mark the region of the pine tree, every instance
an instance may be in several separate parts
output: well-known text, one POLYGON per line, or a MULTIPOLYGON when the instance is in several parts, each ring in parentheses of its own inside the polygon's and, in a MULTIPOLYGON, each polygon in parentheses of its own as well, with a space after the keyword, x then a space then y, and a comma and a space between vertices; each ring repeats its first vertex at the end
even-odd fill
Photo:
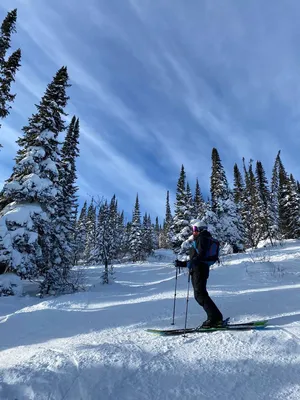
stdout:
POLYGON ((76 193, 78 189, 75 183, 77 178, 76 173, 76 158, 79 154, 78 143, 79 145, 79 120, 74 116, 72 119, 68 129, 61 153, 61 167, 59 171, 60 183, 62 190, 62 194, 61 201, 62 205, 61 210, 62 213, 61 218, 62 223, 60 228, 61 232, 63 229, 70 245, 70 253, 64 253, 65 263, 70 265, 73 261, 73 256, 75 249, 75 245, 74 240, 76 219, 75 215, 78 206, 76 193))
POLYGON ((126 229, 124 221, 124 211, 120 212, 118 212, 118 216, 117 231, 118 234, 117 239, 117 246, 118 250, 117 254, 117 258, 122 258, 126 255, 128 246, 127 245, 128 239, 126 235, 126 229))
POLYGON ((290 228, 294 239, 295 238, 299 238, 300 236, 300 196, 298 192, 297 184, 292 174, 291 173, 289 179, 290 195, 291 199, 290 200, 291 221, 290 228))
POLYGON ((87 202, 85 201, 83 206, 81 210, 79 218, 76 224, 76 230, 75 251, 75 258, 74 263, 75 265, 78 261, 82 261, 85 249, 86 244, 86 240, 87 234, 86 236, 87 220, 87 202))
POLYGON ((110 208, 109 221, 111 236, 112 241, 111 245, 110 260, 111 261, 117 258, 119 246, 118 239, 119 239, 118 222, 119 222, 118 207, 116 197, 114 194, 110 202, 110 208))
POLYGON ((132 259, 134 262, 143 260, 142 237, 141 221, 140 208, 138 195, 137 193, 136 200, 133 215, 130 233, 129 242, 129 249, 132 259))
POLYGON ((273 244, 272 240, 275 236, 274 228, 275 224, 275 220, 274 220, 272 211, 271 202, 271 194, 269 188, 268 181, 263 167, 261 162, 257 160, 256 167, 256 181, 261 202, 262 210, 261 209, 262 221, 263 234, 265 238, 269 238, 272 244, 273 244))
POLYGON ((201 220, 204 216, 206 211, 206 208, 205 203, 203 198, 198 180, 198 177, 196 180, 195 192, 194 201, 194 210, 193 214, 195 217, 196 218, 201 220))
POLYGON ((211 208, 205 218, 209 221, 218 221, 214 228, 216 237, 220 240, 221 243, 228 243, 234 248, 240 248, 243 240, 243 225, 240 217, 238 208, 234 202, 234 197, 232 192, 230 191, 225 171, 223 167, 217 150, 213 147, 212 155, 211 192, 211 208))
POLYGON ((234 200, 236 204, 240 204, 242 202, 244 190, 245 190, 245 187, 243 179, 238 167, 236 163, 234 166, 234 190, 233 188, 234 196, 234 200))
POLYGON ((191 229, 190 226, 190 208, 187 197, 185 180, 186 182, 186 176, 183 164, 182 165, 177 185, 175 209, 173 221, 171 229, 173 236, 171 239, 172 246, 175 253, 179 252, 182 243, 190 234, 191 229))
POLYGON ((12 82, 14 82, 16 73, 20 66, 21 54, 21 50, 19 49, 14 52, 8 57, 6 57, 7 52, 11 46, 11 37, 12 33, 16 32, 17 9, 8 12, 8 13, 1 26, 0 43, 0 119, 3 119, 8 116, 11 108, 12 107, 8 104, 14 101, 16 95, 10 92, 12 82))
POLYGON ((84 253, 84 264, 87 265, 92 265, 97 262, 97 244, 96 233, 97 235, 96 229, 97 225, 96 220, 96 208, 94 204, 93 198, 87 212, 86 227, 86 241, 84 253))
POLYGON ((167 191, 166 202, 166 206, 165 219, 164 219, 162 232, 159 235, 159 246, 162 248, 170 248, 170 242, 172 235, 171 231, 172 223, 172 217, 170 205, 169 196, 169 191, 167 191))
POLYGON ((286 239, 290 239, 299 237, 300 231, 299 199, 296 186, 290 179, 287 173, 279 156, 278 164, 279 162, 279 177, 278 200, 279 222, 279 231, 282 237, 286 239))
POLYGON ((234 196, 233 192, 229 191, 228 198, 223 200, 224 199, 218 199, 218 206, 222 211, 216 214, 218 222, 216 226, 217 236, 222 244, 229 244, 232 246, 234 253, 244 248, 244 228, 238 205, 234 202, 234 196))
POLYGON ((213 147, 212 154, 212 166, 211 181, 211 185, 210 189, 211 195, 212 211, 216 211, 218 207, 218 203, 219 199, 227 200, 229 195, 229 188, 224 168, 223 167, 217 149, 213 147))
POLYGON ((252 247, 256 248, 260 240, 264 238, 264 230, 263 226, 264 218, 262 202, 260 196, 252 166, 252 160, 250 160, 249 167, 247 171, 245 164, 245 160, 243 159, 244 170, 245 176, 245 183, 246 183, 244 196, 243 203, 242 216, 245 232, 245 237, 246 245, 252 247))
POLYGON ((143 218, 142 231, 142 246, 144 257, 145 258, 149 256, 153 251, 154 246, 153 243, 153 234, 151 221, 151 217, 146 212, 143 218))
POLYGON ((109 267, 112 266, 112 262, 113 258, 116 254, 115 242, 116 228, 116 199, 114 195, 109 205, 107 200, 101 205, 99 210, 98 219, 96 239, 96 251, 95 258, 97 263, 104 263, 104 270, 102 274, 102 284, 109 284, 109 267))
MULTIPOLYGON (((152 227, 153 237, 153 245, 154 249, 156 249, 160 248, 161 239, 162 230, 159 224, 159 220, 156 216, 155 223, 152 227)), ((166 230, 167 232, 167 227, 166 230)))
POLYGON ((125 225, 124 239, 123 244, 123 252, 124 256, 128 256, 128 257, 132 258, 130 251, 131 229, 132 231, 132 221, 128 221, 125 225))
MULTIPOLYGON (((65 114, 64 109, 67 103, 66 88, 69 86, 67 68, 63 66, 54 77, 52 82, 48 86, 35 114, 29 120, 29 124, 23 128, 24 135, 17 142, 21 149, 17 152, 16 162, 11 176, 5 183, 2 194, 2 199, 7 207, 17 207, 27 215, 26 228, 22 237, 12 238, 11 249, 15 250, 6 257, 10 267, 23 277, 29 278, 34 276, 41 275, 45 278, 41 288, 42 293, 57 289, 59 285, 63 285, 70 265, 64 265, 64 253, 69 251, 69 244, 63 232, 59 231, 61 211, 61 202, 62 190, 59 180, 60 156, 59 151, 58 134, 66 129, 62 118, 65 114), (19 255, 19 260, 13 259, 17 251, 19 255)), ((9 226, 9 230, 15 230, 18 225, 16 220, 14 224, 9 226)), ((0 214, 5 218, 5 208, 0 214)))
POLYGON ((271 209, 270 209, 272 217, 273 224, 272 228, 273 236, 277 239, 281 238, 280 237, 279 228, 279 168, 281 160, 280 159, 280 150, 279 150, 275 160, 274 165, 272 170, 271 189, 271 194, 270 192, 271 200, 271 209))
POLYGON ((296 184, 297 189, 299 196, 300 194, 300 184, 298 180, 297 179, 296 184))

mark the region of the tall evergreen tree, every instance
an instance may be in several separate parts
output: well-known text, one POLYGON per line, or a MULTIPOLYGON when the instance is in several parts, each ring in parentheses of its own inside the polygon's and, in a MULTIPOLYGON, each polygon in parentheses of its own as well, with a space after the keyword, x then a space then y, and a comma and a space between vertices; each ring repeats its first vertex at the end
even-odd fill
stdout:
POLYGON ((243 201, 242 217, 245 231, 245 237, 246 245, 252 247, 256 248, 260 240, 264 238, 264 230, 263 226, 264 220, 263 207, 252 166, 252 160, 250 160, 249 167, 247 171, 245 164, 245 160, 243 159, 246 186, 245 187, 245 193, 243 201))
POLYGON ((180 249, 181 243, 189 236, 190 232, 190 208, 188 204, 187 198, 186 187, 185 180, 186 182, 186 176, 183 164, 182 165, 177 185, 175 209, 173 221, 171 229, 173 236, 171 240, 172 242, 173 250, 177 253, 180 249))
POLYGON ((212 211, 216 211, 218 207, 218 203, 219 199, 227 200, 229 196, 229 187, 224 168, 223 168, 219 154, 216 148, 213 148, 212 153, 212 161, 211 184, 210 189, 211 195, 212 211))
POLYGON ((236 204, 240 204, 242 201, 245 188, 244 183, 241 172, 240 172, 238 167, 236 163, 234 166, 234 190, 233 188, 234 196, 234 200, 236 204))
POLYGON ((279 227, 279 231, 282 237, 286 239, 296 238, 299 237, 300 231, 299 197, 298 197, 296 185, 293 185, 287 173, 279 156, 279 182, 278 195, 279 227))
POLYGON ((145 257, 150 256, 153 251, 154 247, 153 240, 153 233, 151 221, 151 217, 146 212, 143 218, 142 231, 142 251, 145 257))
POLYGON ((194 203, 194 214, 193 212, 194 217, 201 220, 204 217, 206 209, 205 203, 202 195, 198 179, 197 177, 196 182, 195 190, 194 203))
POLYGON ((140 208, 138 195, 137 193, 136 200, 133 215, 130 234, 129 243, 129 248, 132 259, 134 262, 143 260, 142 237, 141 221, 140 208))
POLYGON ((300 194, 300 184, 298 180, 297 179, 296 184, 297 189, 299 196, 300 194))
POLYGON ((166 210, 164 222, 162 231, 159 235, 159 239, 160 247, 163 248, 170 248, 170 242, 172 235, 171 231, 172 223, 173 218, 172 217, 170 204, 169 195, 169 191, 167 191, 166 202, 166 210))
POLYGON ((289 178, 290 196, 291 217, 291 221, 290 228, 292 232, 293 238, 299 238, 300 236, 300 196, 298 192, 297 184, 292 174, 291 173, 289 178))
POLYGON ((7 53, 11 46, 11 37, 12 33, 16 32, 17 9, 8 12, 8 13, 1 26, 0 41, 0 119, 7 117, 11 108, 12 107, 8 104, 14 101, 16 95, 10 92, 12 82, 14 82, 16 73, 20 66, 21 54, 21 50, 19 49, 14 52, 9 56, 7 58, 7 53))
MULTIPOLYGON (((24 135, 17 142, 20 148, 17 154, 16 161, 11 177, 5 183, 2 194, 3 206, 12 207, 12 203, 27 215, 26 225, 35 235, 25 230, 21 239, 14 237, 10 246, 11 250, 7 258, 11 268, 24 277, 29 277, 41 275, 45 278, 41 288, 42 292, 53 290, 62 284, 61 275, 65 278, 70 265, 64 265, 64 253, 69 251, 69 244, 63 232, 59 232, 61 211, 61 202, 57 200, 63 195, 59 180, 60 157, 59 152, 58 134, 66 130, 62 117, 66 115, 64 111, 68 98, 65 90, 69 86, 67 68, 63 66, 54 77, 52 82, 48 86, 46 92, 37 108, 37 112, 29 119, 29 124, 23 128, 24 135), (12 248, 20 254, 18 262, 13 259, 12 248)), ((16 220, 14 226, 10 224, 9 230, 15 230, 18 225, 16 220)), ((5 218, 5 208, 0 214, 5 218)))
POLYGON ((118 251, 117 258, 121 258, 127 253, 126 246, 128 238, 126 236, 126 229, 124 221, 124 211, 118 212, 117 236, 117 245, 118 251))
POLYGON ((274 237, 278 240, 280 236, 279 229, 279 167, 281 162, 280 155, 280 149, 275 159, 274 165, 272 170, 271 187, 271 194, 270 192, 271 199, 271 212, 273 221, 273 225, 272 230, 274 233, 274 237))
POLYGON ((97 230, 96 213, 96 208, 93 198, 89 207, 88 207, 86 223, 86 241, 84 253, 84 259, 85 265, 92 265, 98 261, 97 256, 97 233, 96 228, 97 230))
POLYGON ((157 249, 163 246, 160 246, 161 240, 162 229, 160 228, 158 216, 157 218, 156 216, 155 223, 152 228, 153 236, 153 245, 154 249, 157 249))
POLYGON ((257 160, 256 167, 256 181, 261 202, 260 203, 262 208, 261 212, 262 218, 262 227, 264 231, 263 235, 267 238, 269 238, 272 244, 273 237, 274 239, 276 235, 275 232, 276 221, 272 212, 271 195, 269 188, 268 181, 263 167, 261 162, 257 160))
POLYGON ((107 199, 100 207, 98 217, 98 222, 97 227, 96 238, 95 257, 96 263, 104 263, 104 270, 102 276, 102 281, 105 285, 109 283, 109 266, 111 262, 113 254, 113 246, 114 246, 112 234, 113 234, 113 229, 110 225, 111 216, 110 214, 113 208, 112 201, 110 207, 108 204, 107 199))
POLYGON ((208 215, 207 220, 212 221, 217 220, 218 222, 215 228, 215 233, 218 239, 223 243, 227 243, 231 245, 235 248, 241 246, 243 233, 243 228, 241 219, 236 205, 234 202, 234 198, 232 192, 230 191, 225 171, 221 162, 221 160, 217 150, 213 147, 212 154, 211 192, 211 211, 208 210, 208 215), (216 215, 214 217, 212 213, 216 215))
POLYGON ((230 191, 226 200, 220 199, 219 198, 218 203, 219 210, 216 215, 217 216, 218 224, 216 225, 217 235, 222 244, 229 244, 232 246, 234 253, 244 248, 244 228, 238 205, 235 203, 234 198, 233 192, 230 191))
POLYGON ((76 158, 79 154, 79 150, 78 146, 79 142, 79 120, 74 116, 71 121, 66 136, 62 149, 61 166, 59 173, 60 179, 60 184, 62 188, 62 196, 61 200, 62 204, 62 212, 61 219, 62 223, 61 230, 64 230, 69 242, 71 246, 71 253, 69 254, 65 253, 64 256, 69 260, 68 264, 72 262, 75 246, 74 239, 76 219, 76 211, 78 206, 76 193, 79 188, 74 184, 77 178, 76 173, 76 158))
POLYGON ((190 186, 188 182, 187 181, 186 188, 186 204, 187 210, 186 217, 189 221, 190 220, 196 217, 194 214, 194 205, 193 198, 190 186))
POLYGON ((75 257, 74 264, 75 264, 79 261, 83 260, 84 253, 86 244, 86 240, 87 234, 86 235, 87 219, 87 202, 85 201, 80 213, 78 220, 76 224, 75 247, 75 257))

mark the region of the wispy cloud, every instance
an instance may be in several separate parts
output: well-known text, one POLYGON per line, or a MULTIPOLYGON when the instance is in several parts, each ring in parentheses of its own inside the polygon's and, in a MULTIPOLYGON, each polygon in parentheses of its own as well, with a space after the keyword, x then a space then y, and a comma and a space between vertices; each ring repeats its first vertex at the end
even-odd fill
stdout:
MULTIPOLYGON (((199 177, 201 186, 208 191, 211 148, 217 147, 230 177, 234 162, 240 162, 242 157, 262 160, 269 172, 278 149, 282 150, 283 159, 288 170, 299 179, 300 169, 298 165, 300 80, 299 75, 300 55, 298 48, 300 4, 294 2, 264 1, 240 2, 236 0, 226 0, 221 8, 212 2, 158 2, 137 0, 101 2, 94 0, 88 2, 51 0, 28 1, 22 0, 1 0, 0 10, 17 7, 19 32, 15 37, 16 44, 22 47, 23 55, 22 68, 17 77, 16 87, 18 95, 13 111, 5 126, 18 133, 56 71, 61 65, 67 65, 73 86, 70 90, 71 102, 69 106, 70 116, 74 111, 82 120, 81 155, 78 166, 81 195, 101 193, 108 197, 114 193, 123 199, 124 207, 131 211, 136 191, 140 193, 141 203, 150 211, 163 216, 166 189, 175 190, 181 164, 184 164, 191 184, 199 177)), ((0 162, 10 167, 16 150, 12 140, 8 139, 0 156, 0 162)))

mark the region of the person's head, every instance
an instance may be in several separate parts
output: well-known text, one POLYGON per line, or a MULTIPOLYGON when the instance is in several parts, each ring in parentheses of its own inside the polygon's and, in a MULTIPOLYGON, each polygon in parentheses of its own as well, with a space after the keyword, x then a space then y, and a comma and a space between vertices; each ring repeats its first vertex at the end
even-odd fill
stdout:
POLYGON ((201 231, 207 230, 207 225, 205 223, 201 222, 197 221, 199 222, 197 222, 192 226, 193 236, 196 237, 198 236, 201 231))

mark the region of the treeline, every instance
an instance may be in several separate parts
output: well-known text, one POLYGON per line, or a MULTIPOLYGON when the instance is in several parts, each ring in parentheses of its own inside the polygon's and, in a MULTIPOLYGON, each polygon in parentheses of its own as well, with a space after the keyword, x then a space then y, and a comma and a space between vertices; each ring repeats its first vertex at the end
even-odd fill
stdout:
POLYGON ((154 250, 158 248, 159 234, 160 229, 158 219, 158 217, 153 225, 149 214, 145 213, 142 219, 141 217, 139 199, 137 194, 133 213, 132 220, 127 222, 124 219, 124 212, 118 210, 118 204, 115 194, 110 201, 104 200, 98 201, 92 200, 89 207, 86 201, 82 208, 78 219, 76 223, 75 234, 75 241, 74 264, 92 265, 104 263, 106 273, 108 273, 108 266, 120 260, 137 262, 145 260, 154 250))
POLYGON ((283 164, 279 151, 275 159, 270 182, 268 180, 261 161, 254 163, 251 159, 247 165, 244 158, 242 162, 242 173, 236 163, 234 167, 234 179, 233 188, 230 188, 218 151, 214 148, 212 152, 212 164, 210 182, 210 196, 205 202, 197 178, 194 195, 192 195, 189 183, 187 181, 184 166, 182 166, 177 186, 175 208, 173 218, 170 211, 169 194, 167 192, 166 214, 162 230, 160 234, 160 244, 178 251, 181 244, 190 235, 191 220, 200 219, 207 223, 212 233, 220 240, 223 245, 227 244, 231 245, 234 252, 241 251, 246 248, 257 247, 259 241, 268 239, 273 244, 275 240, 300 238, 300 182, 295 179, 292 174, 288 174, 283 164))

